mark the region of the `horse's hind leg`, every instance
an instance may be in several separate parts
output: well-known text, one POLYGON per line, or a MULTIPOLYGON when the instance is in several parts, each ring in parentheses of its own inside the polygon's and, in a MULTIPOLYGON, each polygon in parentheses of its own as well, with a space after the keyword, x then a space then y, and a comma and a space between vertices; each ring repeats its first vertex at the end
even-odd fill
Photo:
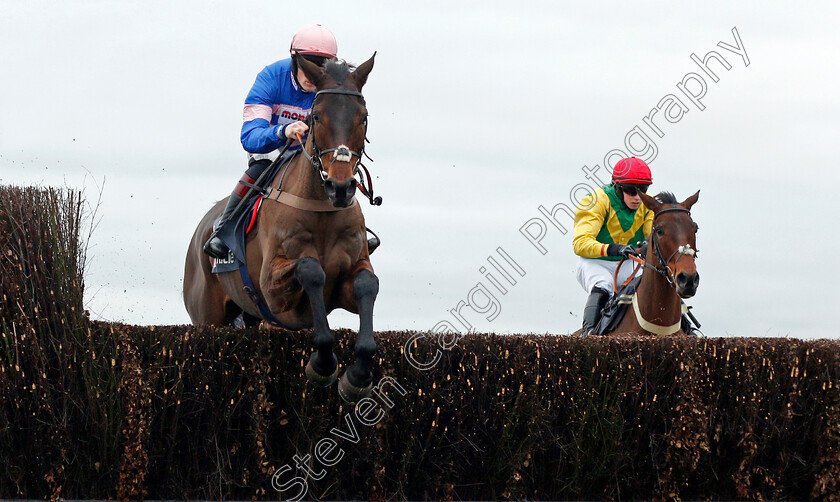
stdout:
POLYGON ((240 310, 239 314, 234 317, 231 323, 234 327, 241 328, 252 328, 259 325, 262 319, 252 316, 246 312, 240 310))
POLYGON ((373 334, 373 306, 379 290, 379 280, 371 270, 364 268, 357 273, 353 280, 353 294, 359 314, 360 324, 355 349, 356 358, 354 364, 350 366, 342 377, 339 384, 339 393, 344 400, 351 403, 370 394, 372 383, 372 360, 376 345, 373 334))
MULTIPOLYGON (((222 326, 229 323, 230 319, 226 310, 226 296, 217 278, 211 273, 209 262, 204 256, 198 247, 189 251, 186 261, 183 288, 184 302, 192 323, 196 325, 209 325, 222 326)), ((238 313, 233 315, 234 318, 238 313)))
POLYGON ((245 326, 249 328, 257 326, 261 323, 262 319, 251 315, 243 311, 242 315, 245 326))
POLYGON ((296 263, 295 277, 301 285, 306 293, 309 300, 313 321, 313 339, 316 350, 310 358, 305 370, 306 375, 310 382, 317 386, 325 387, 330 385, 336 380, 338 371, 337 358, 333 352, 334 338, 328 324, 326 308, 324 300, 324 287, 326 278, 324 270, 318 260, 310 257, 300 258, 296 263))

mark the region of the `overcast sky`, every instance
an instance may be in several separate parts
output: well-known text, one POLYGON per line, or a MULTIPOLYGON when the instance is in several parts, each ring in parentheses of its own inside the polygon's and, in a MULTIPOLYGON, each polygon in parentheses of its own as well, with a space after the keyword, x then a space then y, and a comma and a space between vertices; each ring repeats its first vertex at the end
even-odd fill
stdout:
MULTIPOLYGON (((371 260, 382 284, 375 308, 375 330, 428 330, 442 320, 459 326, 450 310, 465 302, 459 313, 475 330, 509 333, 565 333, 578 329, 586 295, 575 279, 571 236, 551 224, 538 208, 570 203, 570 191, 586 180, 583 165, 605 180, 604 157, 613 150, 635 148, 652 162, 654 191, 673 191, 681 201, 701 189, 693 216, 698 225, 700 287, 689 303, 711 336, 839 337, 835 326, 838 236, 835 200, 840 180, 836 166, 840 133, 840 40, 837 2, 735 5, 730 2, 655 3, 573 7, 553 2, 412 2, 16 1, 0 0, 0 184, 83 187, 91 204, 102 194, 98 224, 91 239, 86 280, 88 306, 96 318, 140 324, 188 324, 181 296, 184 256, 195 226, 214 201, 227 196, 247 165, 239 139, 243 101, 259 70, 288 54, 290 36, 302 25, 318 21, 335 32, 341 57, 358 64, 377 51, 376 64, 364 90, 370 114, 368 153, 382 207, 362 206, 368 223, 384 241, 371 260), (731 68, 709 61, 717 82, 691 59, 715 50, 731 68), (507 283, 488 261, 490 256, 507 269, 517 284, 507 283), (671 106, 672 124, 659 112, 646 122, 652 108, 671 106), (537 246, 521 232, 523 226, 535 236, 546 229, 537 246), (499 256, 500 246, 519 269, 518 273, 499 256), (685 80, 685 92, 706 95, 693 101, 677 85, 685 80), (506 290, 504 295, 485 274, 490 272, 506 290), (479 292, 483 287, 494 296, 493 305, 479 292)), ((355 317, 337 312, 329 316, 332 326, 358 327, 355 317)))

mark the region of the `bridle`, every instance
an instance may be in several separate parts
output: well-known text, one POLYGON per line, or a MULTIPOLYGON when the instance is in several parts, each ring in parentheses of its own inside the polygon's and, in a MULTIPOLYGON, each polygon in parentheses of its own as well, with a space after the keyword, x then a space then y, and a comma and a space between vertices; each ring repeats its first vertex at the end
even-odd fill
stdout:
MULTIPOLYGON (((652 268, 658 273, 663 276, 670 285, 676 288, 674 274, 669 264, 672 259, 677 256, 674 266, 682 256, 687 256, 696 257, 698 251, 693 249, 690 244, 681 245, 665 260, 658 239, 658 227, 654 226, 651 233, 651 243, 653 247, 654 254, 659 262, 658 266, 651 266, 646 263, 645 266, 652 268)), ((656 219, 663 214, 669 212, 677 212, 686 213, 690 216, 690 210, 680 207, 668 208, 659 211, 654 217, 653 222, 655 223, 656 219)))
MULTIPOLYGON (((369 200, 372 205, 381 205, 382 197, 373 197, 373 190, 372 179, 367 168, 362 162, 362 156, 366 155, 369 160, 374 160, 364 152, 364 143, 369 141, 367 137, 367 117, 365 117, 365 126, 364 141, 359 151, 355 151, 342 144, 337 147, 323 150, 318 147, 315 138, 314 129, 316 122, 312 119, 314 114, 310 113, 306 120, 311 138, 312 150, 311 156, 307 151, 303 140, 298 136, 303 154, 311 164, 318 174, 323 182, 328 179, 328 171, 336 161, 345 162, 350 162, 355 155, 356 161, 353 167, 353 176, 359 175, 360 180, 358 184, 361 191, 369 200), (325 170, 323 163, 323 156, 332 153, 333 156, 325 170)), ((317 91, 312 106, 321 94, 333 94, 357 97, 361 98, 364 104, 364 97, 362 93, 345 89, 336 88, 317 91)))

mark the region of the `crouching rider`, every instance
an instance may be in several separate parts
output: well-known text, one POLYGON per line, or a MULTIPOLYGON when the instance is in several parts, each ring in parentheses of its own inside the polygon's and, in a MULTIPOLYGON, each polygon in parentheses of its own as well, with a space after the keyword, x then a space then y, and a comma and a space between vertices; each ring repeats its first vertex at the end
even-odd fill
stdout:
MULTIPOLYGON (((633 157, 620 160, 614 167, 611 184, 597 189, 583 198, 578 207, 574 229, 573 249, 579 257, 576 274, 578 281, 589 295, 583 312, 582 335, 594 334, 600 320, 602 310, 613 293, 615 272, 621 259, 632 254, 638 256, 635 248, 641 247, 650 235, 654 213, 644 206, 638 193, 647 191, 652 181, 651 171, 647 164, 640 159, 633 157)), ((620 285, 631 276, 636 263, 626 259, 618 272, 617 280, 620 285)))
MULTIPOLYGON (((321 66, 337 56, 337 42, 331 31, 317 23, 303 27, 294 34, 290 48, 291 57, 268 65, 259 73, 245 101, 241 134, 241 142, 248 155, 248 168, 235 187, 220 218, 215 223, 213 233, 202 249, 206 254, 222 260, 228 256, 228 247, 217 235, 220 228, 237 217, 244 207, 253 190, 254 183, 280 154, 280 149, 289 144, 280 162, 288 162, 301 148, 296 140, 298 136, 304 137, 309 129, 307 122, 315 96, 316 86, 308 80, 299 65, 299 57, 321 66)), ((375 237, 368 240, 369 254, 379 245, 379 239, 375 237)))

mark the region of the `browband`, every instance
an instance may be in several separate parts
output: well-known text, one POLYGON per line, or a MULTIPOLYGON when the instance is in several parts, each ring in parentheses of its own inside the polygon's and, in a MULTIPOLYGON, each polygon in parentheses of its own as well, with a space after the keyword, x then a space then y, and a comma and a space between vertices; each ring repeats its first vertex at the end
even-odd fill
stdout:
POLYGON ((360 97, 364 99, 363 94, 359 92, 343 89, 337 88, 335 89, 327 89, 321 90, 316 92, 315 98, 321 94, 335 94, 348 95, 360 97))
POLYGON ((664 213, 669 212, 684 212, 689 214, 690 217, 690 211, 687 209, 679 207, 675 207, 673 208, 667 208, 660 211, 654 216, 654 220, 659 216, 664 213))

